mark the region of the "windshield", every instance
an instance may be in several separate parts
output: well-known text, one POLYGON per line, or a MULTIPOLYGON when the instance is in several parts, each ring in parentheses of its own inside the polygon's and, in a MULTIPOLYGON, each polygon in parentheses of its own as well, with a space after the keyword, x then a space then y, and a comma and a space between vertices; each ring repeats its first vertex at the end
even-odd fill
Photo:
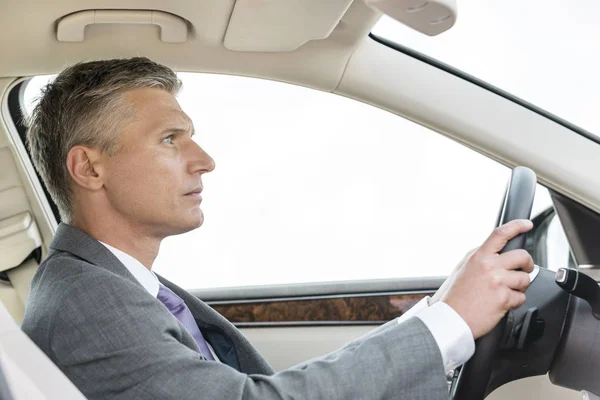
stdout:
POLYGON ((600 137, 600 120, 597 116, 600 103, 600 25, 597 19, 600 14, 600 0, 574 0, 564 1, 548 0, 510 1, 488 0, 460 0, 458 4, 458 17, 453 29, 435 37, 426 36, 386 17, 382 18, 373 29, 373 34, 415 50, 478 78, 535 105, 600 137))

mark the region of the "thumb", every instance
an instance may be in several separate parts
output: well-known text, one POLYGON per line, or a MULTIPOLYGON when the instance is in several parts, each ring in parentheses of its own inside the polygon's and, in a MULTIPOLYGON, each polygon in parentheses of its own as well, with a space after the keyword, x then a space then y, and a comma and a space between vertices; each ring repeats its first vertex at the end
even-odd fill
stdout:
POLYGON ((527 232, 533 228, 533 224, 530 220, 520 219, 511 221, 501 226, 496 228, 480 248, 483 253, 489 255, 498 253, 505 247, 509 240, 523 233, 527 232))

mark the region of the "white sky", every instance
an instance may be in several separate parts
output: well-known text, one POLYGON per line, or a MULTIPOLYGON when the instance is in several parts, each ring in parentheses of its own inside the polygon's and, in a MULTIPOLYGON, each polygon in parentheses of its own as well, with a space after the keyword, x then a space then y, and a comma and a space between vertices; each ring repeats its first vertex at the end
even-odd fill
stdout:
MULTIPOLYGON (((205 224, 198 230, 165 240, 153 269, 186 288, 257 285, 286 283, 447 275, 467 251, 481 243, 493 228, 510 170, 429 130, 387 112, 339 96, 275 82, 246 78, 204 74, 180 74, 185 86, 179 100, 196 125, 196 140, 216 159, 217 169, 205 177, 204 204, 205 224)), ((580 32, 598 30, 588 15, 600 10, 600 3, 589 1, 470 1, 459 1, 459 18, 454 29, 436 38, 428 38, 392 21, 381 20, 375 32, 453 65, 587 129, 600 132, 592 106, 598 103, 597 44, 580 32), (564 17, 560 25, 552 25, 551 18, 564 17), (529 29, 528 20, 545 28, 529 29), (546 4, 542 11, 531 7, 546 4), (565 10, 567 4, 576 10, 565 10)), ((48 78, 39 78, 28 87, 25 100, 29 101, 48 78)), ((547 191, 540 187, 534 210, 550 205, 547 191)))

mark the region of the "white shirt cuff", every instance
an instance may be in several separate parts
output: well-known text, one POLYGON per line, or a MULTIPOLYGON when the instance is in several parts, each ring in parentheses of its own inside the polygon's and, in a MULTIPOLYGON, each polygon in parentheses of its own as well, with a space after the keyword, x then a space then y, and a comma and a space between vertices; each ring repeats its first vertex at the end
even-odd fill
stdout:
POLYGON ((471 331, 466 323, 458 313, 445 303, 441 302, 437 302, 433 306, 429 307, 430 296, 427 296, 420 301, 398 318, 398 323, 402 323, 408 319, 417 316, 425 324, 432 334, 440 350, 442 357, 445 370, 449 372, 467 362, 473 354, 475 349, 474 339, 471 331))
POLYGON ((419 313, 425 309, 429 307, 429 302, 430 296, 427 296, 421 300, 402 315, 397 319, 399 324, 400 323, 401 323, 412 317, 416 316, 419 313))
POLYGON ((471 331, 469 327, 459 314, 444 302, 437 302, 430 307, 420 310, 416 316, 421 319, 430 331, 434 338, 440 350, 442 357, 445 371, 449 372, 467 362, 473 354, 475 349, 474 339, 471 331))

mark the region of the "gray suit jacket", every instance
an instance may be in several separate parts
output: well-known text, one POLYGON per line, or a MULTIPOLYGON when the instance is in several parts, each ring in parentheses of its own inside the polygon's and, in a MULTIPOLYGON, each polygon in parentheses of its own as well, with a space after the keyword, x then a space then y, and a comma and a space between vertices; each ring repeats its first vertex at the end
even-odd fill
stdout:
POLYGON ((439 350, 430 332, 417 317, 398 325, 394 320, 335 352, 280 372, 276 374, 241 333, 231 324, 203 302, 161 277, 162 282, 184 299, 222 363, 203 360, 192 337, 158 300, 148 293, 110 251, 92 237, 69 225, 61 224, 51 245, 51 250, 34 277, 22 328, 89 399, 265 399, 409 399, 428 400, 447 399, 447 386, 439 350))

